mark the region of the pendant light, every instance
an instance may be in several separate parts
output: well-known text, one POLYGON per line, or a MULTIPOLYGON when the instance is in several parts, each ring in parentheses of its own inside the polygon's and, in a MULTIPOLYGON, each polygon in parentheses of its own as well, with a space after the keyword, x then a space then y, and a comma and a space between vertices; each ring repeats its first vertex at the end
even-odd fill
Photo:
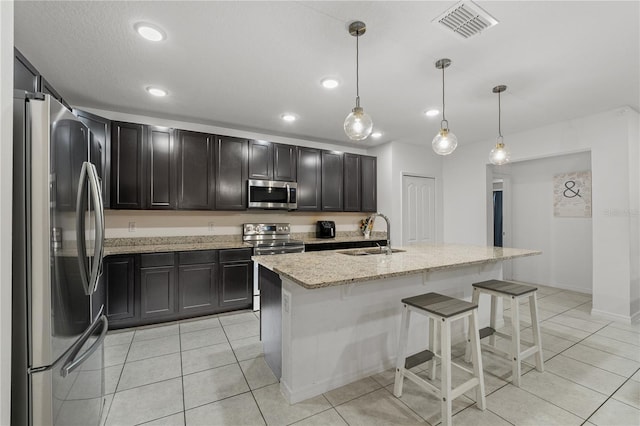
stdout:
POLYGON ((452 60, 445 58, 439 60, 435 63, 435 67, 442 70, 442 115, 441 128, 437 135, 434 138, 432 142, 432 147, 436 154, 443 155, 449 155, 456 149, 458 141, 456 136, 449 130, 448 123, 445 117, 445 90, 444 69, 450 66, 452 60))
POLYGON ((369 115, 365 113, 362 107, 360 107, 359 88, 359 46, 358 41, 360 36, 364 34, 366 30, 366 25, 360 21, 354 21, 349 25, 348 30, 350 34, 356 38, 356 105, 351 112, 346 118, 344 124, 344 129, 347 136, 352 140, 364 140, 371 134, 373 127, 372 119, 369 115))
POLYGON ((493 93, 498 93, 498 104, 499 108, 498 121, 498 128, 499 134, 496 142, 496 146, 491 151, 489 157, 490 162, 495 165, 502 165, 508 163, 510 160, 510 154, 508 150, 505 146, 503 142, 503 137, 501 131, 501 93, 505 91, 508 88, 504 85, 499 85, 492 89, 493 93))

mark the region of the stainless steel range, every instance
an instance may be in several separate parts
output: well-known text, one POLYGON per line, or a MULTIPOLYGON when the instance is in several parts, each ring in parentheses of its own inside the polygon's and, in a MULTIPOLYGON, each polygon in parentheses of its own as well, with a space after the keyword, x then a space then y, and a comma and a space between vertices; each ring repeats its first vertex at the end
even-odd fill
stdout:
POLYGON ((290 238, 290 224, 286 223, 248 223, 243 225, 243 241, 254 246, 254 255, 267 255, 289 253, 299 253, 304 252, 304 243, 300 240, 294 240, 290 238))
MULTIPOLYGON (((254 249, 254 255, 269 255, 291 253, 300 253, 304 252, 304 241, 291 239, 290 234, 290 224, 286 223, 248 223, 243 225, 243 240, 246 244, 250 244, 254 249)), ((254 262, 253 310, 260 310, 260 294, 258 284, 258 264, 254 262)))

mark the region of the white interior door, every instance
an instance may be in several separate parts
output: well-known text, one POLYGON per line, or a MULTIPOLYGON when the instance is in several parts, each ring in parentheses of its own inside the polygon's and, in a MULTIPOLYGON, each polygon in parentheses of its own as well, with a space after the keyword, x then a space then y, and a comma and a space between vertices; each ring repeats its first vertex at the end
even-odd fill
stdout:
POLYGON ((432 178, 404 175, 402 185, 402 244, 407 245, 436 242, 435 227, 435 179, 432 178))

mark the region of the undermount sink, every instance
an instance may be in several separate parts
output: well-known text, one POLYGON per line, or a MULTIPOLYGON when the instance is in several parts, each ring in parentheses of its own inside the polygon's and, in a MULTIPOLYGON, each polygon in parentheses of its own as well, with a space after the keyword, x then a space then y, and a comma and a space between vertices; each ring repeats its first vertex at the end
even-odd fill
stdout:
MULTIPOLYGON (((371 248, 369 249, 363 249, 348 251, 339 251, 336 253, 353 256, 357 256, 374 255, 386 254, 385 248, 371 248)), ((405 252, 405 250, 391 248, 391 253, 405 252)))

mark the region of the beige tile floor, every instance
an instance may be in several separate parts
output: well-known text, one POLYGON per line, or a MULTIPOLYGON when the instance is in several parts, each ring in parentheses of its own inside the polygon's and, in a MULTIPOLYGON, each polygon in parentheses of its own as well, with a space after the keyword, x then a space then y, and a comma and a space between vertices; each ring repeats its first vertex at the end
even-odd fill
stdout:
MULTIPOLYGON (((106 425, 360 425, 436 425, 440 423, 439 401, 422 391, 410 381, 405 381, 403 397, 399 399, 393 396, 393 369, 383 372, 294 405, 288 405, 280 393, 278 382, 265 363, 259 339, 259 314, 245 311, 233 314, 109 333, 105 342, 106 379, 106 410, 103 420, 106 425)), ((509 384, 510 366, 491 354, 483 353, 487 394, 487 411, 481 412, 475 407, 473 389, 454 401, 454 425, 594 425, 605 426, 640 425, 640 324, 623 324, 590 317, 591 297, 583 294, 540 286, 538 292, 545 365, 545 373, 536 372, 532 362, 524 367, 521 388, 509 384)), ((532 341, 528 305, 521 306, 523 338, 532 341)), ((457 345, 453 352, 458 362, 463 362, 463 346, 457 345)), ((417 366, 414 371, 426 377, 423 366, 417 366)), ((464 379, 463 375, 454 374, 454 384, 464 379)), ((507 331, 510 326, 506 309, 507 331)))

